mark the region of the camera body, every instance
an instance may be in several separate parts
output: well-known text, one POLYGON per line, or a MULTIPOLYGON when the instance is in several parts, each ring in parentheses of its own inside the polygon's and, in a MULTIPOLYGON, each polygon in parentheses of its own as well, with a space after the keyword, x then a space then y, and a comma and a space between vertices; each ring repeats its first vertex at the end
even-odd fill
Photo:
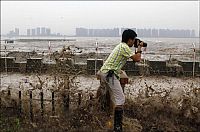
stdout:
MULTIPOLYGON (((135 38, 134 47, 137 48, 138 48, 138 43, 137 45, 138 40, 140 44, 142 42, 140 39, 136 38, 135 38)), ((147 43, 143 42, 143 47, 147 47, 147 43)))

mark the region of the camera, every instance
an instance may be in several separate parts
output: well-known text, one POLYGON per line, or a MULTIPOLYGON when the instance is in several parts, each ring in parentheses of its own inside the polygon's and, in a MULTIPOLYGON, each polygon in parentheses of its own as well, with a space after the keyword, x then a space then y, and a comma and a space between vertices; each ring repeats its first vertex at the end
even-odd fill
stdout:
MULTIPOLYGON (((135 38, 134 47, 137 48, 138 48, 138 43, 137 45, 138 40, 140 44, 142 42, 140 39, 136 38, 135 38)), ((147 47, 147 43, 143 42, 143 47, 147 47)))

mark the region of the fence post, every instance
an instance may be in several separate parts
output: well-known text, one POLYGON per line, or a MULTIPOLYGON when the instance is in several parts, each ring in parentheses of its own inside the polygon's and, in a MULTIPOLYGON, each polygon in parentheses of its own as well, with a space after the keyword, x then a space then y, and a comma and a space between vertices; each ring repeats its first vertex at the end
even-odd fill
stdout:
POLYGON ((67 110, 69 110, 69 102, 70 100, 69 93, 67 93, 67 103, 66 101, 67 105, 66 103, 67 110))
POLYGON ((79 91, 78 96, 78 108, 81 104, 81 93, 79 91))
POLYGON ((64 111, 65 113, 68 109, 69 111, 69 99, 70 101, 69 97, 69 93, 68 92, 66 96, 65 92, 63 95, 63 99, 64 111))
POLYGON ((22 104, 21 95, 21 91, 19 91, 19 116, 21 116, 22 108, 22 104))
POLYGON ((193 47, 193 53, 194 51, 193 56, 193 74, 192 74, 194 78, 195 74, 195 68, 196 56, 195 49, 195 45, 196 44, 192 43, 193 47))
POLYGON ((8 91, 8 96, 11 96, 11 93, 9 88, 8 91))
POLYGON ((41 115, 43 118, 44 112, 44 105, 43 92, 41 90, 40 95, 41 99, 40 97, 41 100, 41 115))
POLYGON ((54 95, 54 90, 52 93, 52 114, 54 117, 55 113, 55 108, 54 95))
POLYGON ((32 99, 32 91, 29 92, 30 96, 29 94, 30 98, 29 102, 30 104, 30 117, 32 122, 33 120, 33 112, 32 99))
POLYGON ((0 109, 1 107, 1 96, 0 98, 0 109))

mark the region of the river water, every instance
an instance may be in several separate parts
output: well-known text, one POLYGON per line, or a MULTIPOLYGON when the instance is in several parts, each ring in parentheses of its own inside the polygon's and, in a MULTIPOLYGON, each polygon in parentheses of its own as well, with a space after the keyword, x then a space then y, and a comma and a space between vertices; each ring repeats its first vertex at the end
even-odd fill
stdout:
MULTIPOLYGON (((1 41, 1 54, 5 54, 5 47, 6 45, 7 52, 14 51, 23 51, 27 52, 29 51, 33 51, 33 50, 39 53, 48 53, 49 51, 49 44, 50 46, 50 50, 51 52, 60 51, 64 46, 66 47, 70 46, 74 51, 75 52, 87 53, 96 52, 96 45, 98 45, 98 53, 110 53, 115 46, 120 42, 121 38, 119 37, 97 37, 99 38, 93 37, 71 37, 61 38, 63 37, 57 38, 47 37, 44 39, 74 39, 77 41, 30 41, 26 42, 16 41, 13 43, 6 44, 4 41, 1 41)), ((148 46, 146 50, 143 55, 146 59, 152 59, 159 60, 159 59, 163 60, 168 60, 170 56, 182 60, 193 60, 194 47, 193 42, 195 46, 198 51, 200 47, 199 40, 199 38, 140 38, 140 39, 148 44, 148 46)), ((196 56, 196 61, 200 60, 200 58, 198 54, 196 56)), ((36 37, 34 38, 29 38, 32 39, 40 39, 45 37, 36 37)), ((135 49, 133 46, 132 48, 133 52, 135 49)), ((13 38, 16 39, 22 39, 20 38, 13 38)), ((7 38, 1 38, 3 40, 7 38)))

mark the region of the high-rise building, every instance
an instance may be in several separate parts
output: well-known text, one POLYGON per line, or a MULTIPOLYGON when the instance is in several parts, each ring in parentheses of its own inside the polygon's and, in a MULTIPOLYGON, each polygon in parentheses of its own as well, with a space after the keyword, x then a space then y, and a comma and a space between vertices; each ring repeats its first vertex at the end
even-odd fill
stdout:
POLYGON ((46 35, 46 29, 47 28, 43 27, 41 29, 41 35, 44 36, 46 35))
POLYGON ((19 36, 19 28, 15 28, 15 34, 14 32, 15 36, 19 36))
POLYGON ((195 37, 195 30, 191 30, 190 37, 195 37))
POLYGON ((166 30, 168 29, 159 29, 159 37, 166 37, 166 30))
POLYGON ((36 32, 37 30, 37 36, 40 36, 40 27, 37 27, 36 32))
POLYGON ((152 29, 151 32, 151 37, 158 37, 158 29, 152 29))
POLYGON ((32 36, 35 36, 36 34, 35 29, 32 29, 32 36))
POLYGON ((31 34, 30 29, 27 29, 27 36, 30 36, 31 34))
POLYGON ((88 37, 86 36, 93 37, 119 37, 119 28, 109 29, 92 29, 80 28, 76 28, 76 36, 83 37, 88 37))
POLYGON ((88 35, 91 37, 95 36, 94 35, 94 29, 90 29, 87 31, 89 31, 88 35))
POLYGON ((49 36, 51 35, 51 29, 50 28, 46 28, 46 35, 49 36))
POLYGON ((88 34, 88 29, 82 28, 76 28, 76 36, 80 37, 84 37, 88 36, 89 32, 88 34))
POLYGON ((113 37, 119 37, 119 28, 114 28, 113 31, 113 37))
POLYGON ((144 29, 137 29, 137 35, 138 37, 142 37, 145 36, 144 33, 145 32, 144 29))
POLYGON ((57 33, 56 36, 61 36, 61 34, 59 33, 57 33))

